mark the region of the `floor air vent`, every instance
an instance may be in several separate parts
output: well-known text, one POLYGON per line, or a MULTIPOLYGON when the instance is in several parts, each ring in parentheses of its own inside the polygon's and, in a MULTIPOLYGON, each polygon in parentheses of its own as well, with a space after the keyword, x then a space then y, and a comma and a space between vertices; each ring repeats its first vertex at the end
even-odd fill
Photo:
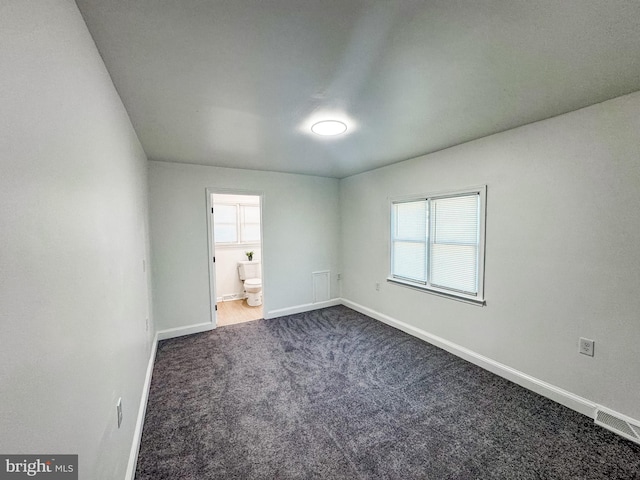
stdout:
POLYGON ((636 425, 619 417, 611 412, 606 411, 600 408, 596 409, 595 423, 639 444, 640 444, 640 425, 636 425))

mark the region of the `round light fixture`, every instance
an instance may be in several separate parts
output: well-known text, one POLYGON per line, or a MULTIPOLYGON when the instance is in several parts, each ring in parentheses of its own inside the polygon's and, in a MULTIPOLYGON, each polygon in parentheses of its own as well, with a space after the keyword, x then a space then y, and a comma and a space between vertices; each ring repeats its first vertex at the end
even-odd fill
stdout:
POLYGON ((316 134, 324 136, 329 136, 338 135, 344 133, 347 129, 347 125, 341 121, 331 120, 326 120, 315 123, 311 128, 311 131, 316 134))

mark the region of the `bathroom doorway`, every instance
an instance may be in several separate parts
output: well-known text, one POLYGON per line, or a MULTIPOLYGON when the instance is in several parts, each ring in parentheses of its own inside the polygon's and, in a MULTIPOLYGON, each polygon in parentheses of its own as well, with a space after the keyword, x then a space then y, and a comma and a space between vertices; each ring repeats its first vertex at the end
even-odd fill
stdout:
POLYGON ((216 192, 208 192, 210 205, 210 228, 211 274, 212 318, 217 327, 230 325, 263 318, 262 259, 262 232, 261 195, 255 194, 216 192))

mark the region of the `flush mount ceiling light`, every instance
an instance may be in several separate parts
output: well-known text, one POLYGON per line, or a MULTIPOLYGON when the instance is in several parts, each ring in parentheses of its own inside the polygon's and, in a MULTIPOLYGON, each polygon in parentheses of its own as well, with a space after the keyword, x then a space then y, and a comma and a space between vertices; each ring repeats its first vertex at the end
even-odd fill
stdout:
POLYGON ((312 125, 311 130, 313 133, 324 136, 331 136, 338 135, 344 133, 347 129, 347 125, 341 121, 333 120, 325 120, 316 123, 312 125))

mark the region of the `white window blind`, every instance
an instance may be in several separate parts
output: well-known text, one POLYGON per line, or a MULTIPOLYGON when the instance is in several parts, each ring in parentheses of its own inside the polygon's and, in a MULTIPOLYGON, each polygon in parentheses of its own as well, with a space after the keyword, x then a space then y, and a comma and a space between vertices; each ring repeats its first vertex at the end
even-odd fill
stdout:
POLYGON ((426 265, 427 255, 427 229, 428 223, 427 200, 394 204, 393 211, 394 223, 393 227, 392 270, 395 276, 417 282, 426 283, 427 277, 426 265))
POLYGON ((484 231, 484 203, 486 187, 480 187, 476 190, 392 202, 391 229, 391 274, 390 279, 429 290, 444 293, 484 303, 483 297, 484 231))
POLYGON ((431 256, 431 284, 436 286, 474 295, 478 294, 479 216, 479 194, 468 195, 446 198, 438 198, 431 201, 432 223, 431 229, 432 237, 430 252, 431 256))

